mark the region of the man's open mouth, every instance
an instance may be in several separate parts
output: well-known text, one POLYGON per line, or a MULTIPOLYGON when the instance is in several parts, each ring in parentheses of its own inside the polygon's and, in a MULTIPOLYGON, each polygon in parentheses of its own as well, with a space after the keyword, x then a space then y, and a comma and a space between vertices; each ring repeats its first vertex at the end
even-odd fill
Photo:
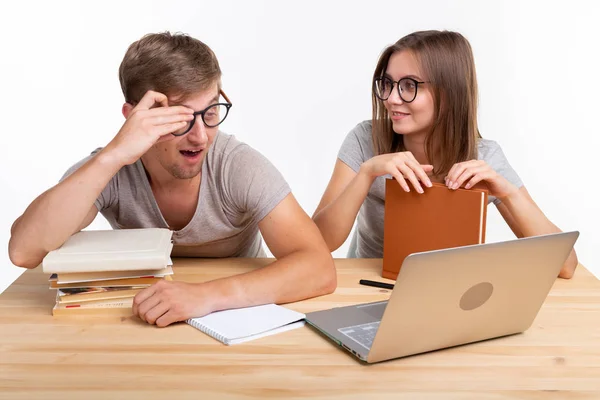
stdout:
POLYGON ((180 152, 183 156, 191 158, 196 156, 203 150, 192 151, 194 150, 180 150, 180 152))

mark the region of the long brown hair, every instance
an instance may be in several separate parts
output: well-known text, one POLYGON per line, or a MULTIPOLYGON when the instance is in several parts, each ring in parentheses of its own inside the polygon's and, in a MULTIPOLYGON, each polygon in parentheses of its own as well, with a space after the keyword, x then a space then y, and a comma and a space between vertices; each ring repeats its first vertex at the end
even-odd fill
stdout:
POLYGON ((137 104, 148 90, 158 91, 166 95, 172 100, 183 101, 188 97, 211 87, 215 82, 220 83, 221 72, 217 58, 211 49, 201 41, 184 34, 178 33, 163 32, 146 35, 130 45, 121 63, 119 70, 119 78, 126 103, 137 104))
MULTIPOLYGON (((410 51, 415 57, 432 90, 434 105, 434 121, 425 141, 425 153, 430 163, 434 165, 434 175, 446 174, 455 163, 477 158, 477 141, 480 137, 477 124, 477 83, 472 50, 468 41, 459 33, 447 31, 420 31, 409 34, 385 49, 380 57, 374 73, 373 79, 384 76, 391 55, 400 51, 410 51)), ((394 132, 390 118, 382 100, 378 99, 373 90, 372 94, 373 114, 373 142, 375 155, 404 151, 403 136, 394 132)))

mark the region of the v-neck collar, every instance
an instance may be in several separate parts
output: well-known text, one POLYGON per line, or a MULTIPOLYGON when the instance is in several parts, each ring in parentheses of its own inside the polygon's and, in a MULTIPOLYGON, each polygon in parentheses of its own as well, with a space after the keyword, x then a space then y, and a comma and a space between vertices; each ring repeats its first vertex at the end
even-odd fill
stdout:
MULTIPOLYGON (((147 172, 140 157, 136 163, 136 166, 141 177, 144 189, 152 206, 154 213, 164 228, 171 229, 169 225, 163 216, 155 197, 148 179, 147 172)), ((203 185, 202 179, 199 186, 198 199, 195 212, 188 224, 179 230, 173 230, 176 236, 182 234, 187 230, 191 229, 190 227, 199 216, 204 192, 203 187, 206 186, 206 181, 203 185)), ((203 180, 206 175, 206 169, 208 154, 206 154, 202 163, 202 169, 201 174, 203 180)))

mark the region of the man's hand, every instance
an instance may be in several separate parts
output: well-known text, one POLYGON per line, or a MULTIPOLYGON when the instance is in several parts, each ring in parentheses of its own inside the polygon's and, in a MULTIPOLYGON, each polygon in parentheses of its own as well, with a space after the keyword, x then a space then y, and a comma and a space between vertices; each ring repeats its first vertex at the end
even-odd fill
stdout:
POLYGON ((182 128, 193 119, 193 110, 183 106, 175 106, 169 107, 167 98, 164 94, 152 91, 148 91, 134 108, 129 113, 126 121, 118 133, 102 152, 106 154, 113 154, 114 158, 124 165, 128 165, 135 162, 157 142, 171 140, 175 137, 169 134, 182 128))
POLYGON ((210 300, 214 298, 214 294, 211 295, 206 284, 194 284, 179 282, 161 281, 143 290, 136 295, 133 302, 133 314, 149 324, 155 324, 159 327, 164 327, 172 323, 195 317, 200 317, 208 314, 214 311, 213 304, 210 300))

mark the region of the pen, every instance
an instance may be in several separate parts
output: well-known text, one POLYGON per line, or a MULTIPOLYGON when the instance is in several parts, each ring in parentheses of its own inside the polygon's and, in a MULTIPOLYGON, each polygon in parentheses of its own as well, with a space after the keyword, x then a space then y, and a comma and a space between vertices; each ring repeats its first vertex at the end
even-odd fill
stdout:
POLYGON ((381 282, 374 281, 362 279, 358 283, 362 285, 370 286, 387 289, 391 289, 390 290, 394 288, 394 285, 392 284, 381 282))

